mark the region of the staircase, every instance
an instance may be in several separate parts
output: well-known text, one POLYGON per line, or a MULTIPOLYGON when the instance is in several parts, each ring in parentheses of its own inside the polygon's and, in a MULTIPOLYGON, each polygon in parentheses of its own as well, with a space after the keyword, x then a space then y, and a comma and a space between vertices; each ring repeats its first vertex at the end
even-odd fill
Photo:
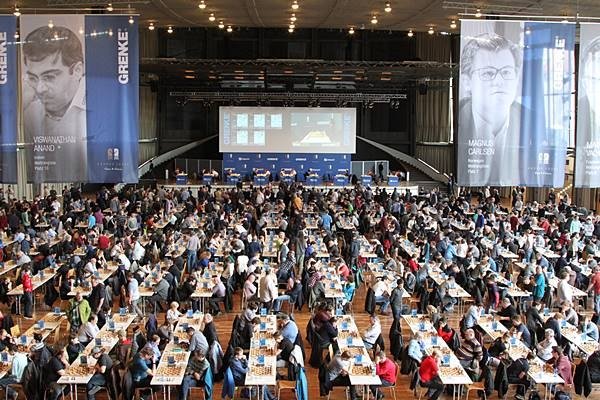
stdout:
POLYGON ((429 165, 420 160, 417 159, 390 147, 362 137, 357 137, 357 139, 361 140, 373 146, 395 158, 410 174, 410 182, 418 181, 429 182, 433 181, 437 184, 445 184, 447 181, 447 176, 441 173, 429 165))

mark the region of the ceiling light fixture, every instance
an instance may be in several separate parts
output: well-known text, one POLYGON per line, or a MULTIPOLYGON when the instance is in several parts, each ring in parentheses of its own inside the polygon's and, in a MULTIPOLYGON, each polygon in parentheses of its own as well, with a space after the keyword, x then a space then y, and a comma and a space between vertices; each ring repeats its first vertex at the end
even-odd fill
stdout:
POLYGON ((214 13, 211 13, 209 17, 209 21, 212 22, 214 22, 216 18, 215 19, 214 13))
POLYGON ((290 21, 295 22, 297 19, 296 15, 294 14, 296 13, 292 13, 290 19, 290 21))
POLYGON ((107 8, 106 6, 106 10, 109 12, 112 12, 113 10, 113 8, 112 3, 108 3, 107 8))
POLYGON ((456 29, 457 25, 455 20, 452 20, 450 24, 450 28, 452 29, 456 29))
POLYGON ((206 7, 205 1, 203 0, 201 0, 198 6, 201 9, 205 9, 206 7))
POLYGON ((391 4, 389 1, 385 3, 385 6, 384 11, 388 13, 390 13, 392 11, 391 4))
POLYGON ((16 31, 14 35, 14 37, 15 39, 19 39, 20 36, 18 31, 16 31))
POLYGON ((172 26, 169 26, 167 30, 168 33, 171 34, 173 33, 173 29, 172 26))
POLYGON ((51 30, 54 26, 54 25, 52 20, 50 20, 49 19, 48 26, 51 30))
POLYGON ((477 9, 475 15, 475 17, 479 18, 483 15, 482 14, 480 9, 477 9))
POLYGON ((413 31, 411 28, 407 34, 408 37, 413 37, 414 35, 413 31))
POLYGON ((18 17, 22 14, 21 13, 18 7, 15 6, 15 8, 13 14, 18 17))
POLYGON ((149 26, 148 27, 149 30, 152 31, 156 28, 155 27, 153 23, 154 22, 150 22, 149 26))
POLYGON ((292 3, 291 7, 293 10, 297 10, 299 9, 299 5, 297 0, 294 0, 292 3))
POLYGON ((224 23, 221 19, 218 24, 219 29, 224 29, 225 27, 224 23))
POLYGON ((371 21, 372 24, 377 24, 378 22, 377 16, 375 15, 373 15, 371 21))
POLYGON ((428 32, 428 34, 433 35, 435 32, 433 27, 429 27, 428 32))
POLYGON ((230 33, 234 30, 233 29, 231 25, 230 25, 228 26, 227 27, 227 32, 230 33))
POLYGON ((135 24, 133 23, 135 22, 133 16, 130 16, 128 21, 130 25, 131 24, 135 24))
POLYGON ((291 26, 288 30, 289 33, 293 33, 294 32, 294 28, 291 28, 291 26))
POLYGON ((350 35, 353 35, 355 32, 354 28, 352 27, 351 26, 348 32, 350 35))
POLYGON ((295 23, 294 25, 293 23, 289 25, 290 30, 291 29, 295 29, 295 23))

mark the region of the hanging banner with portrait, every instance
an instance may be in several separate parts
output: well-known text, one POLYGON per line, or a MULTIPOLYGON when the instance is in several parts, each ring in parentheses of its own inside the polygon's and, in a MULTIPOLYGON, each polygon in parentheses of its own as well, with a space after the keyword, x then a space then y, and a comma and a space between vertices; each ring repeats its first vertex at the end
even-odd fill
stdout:
POLYGON ((48 182, 134 183, 138 180, 139 84, 138 28, 136 23, 130 24, 128 16, 56 15, 27 15, 20 18, 22 45, 21 57, 23 122, 27 155, 28 180, 35 183, 48 182))
POLYGON ((17 179, 17 167, 16 154, 17 146, 17 95, 18 79, 17 68, 18 64, 17 57, 17 44, 18 38, 16 38, 17 17, 11 15, 0 16, 0 183, 16 183, 17 179))
POLYGON ((573 90, 575 24, 536 22, 463 20, 461 28, 461 44, 459 94, 458 157, 458 184, 462 186, 503 186, 562 187, 564 180, 566 154, 571 124, 570 116, 572 104, 571 97, 573 90))
POLYGON ((600 24, 580 23, 580 47, 579 56, 577 126, 575 161, 575 187, 594 188, 600 187, 600 53, 600 24))

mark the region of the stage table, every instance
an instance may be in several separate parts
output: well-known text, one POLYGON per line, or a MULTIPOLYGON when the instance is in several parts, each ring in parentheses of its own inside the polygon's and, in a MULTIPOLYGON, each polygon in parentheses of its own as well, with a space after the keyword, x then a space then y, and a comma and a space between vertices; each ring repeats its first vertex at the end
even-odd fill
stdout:
POLYGON ((397 187, 399 184, 399 180, 398 176, 394 175, 389 175, 388 178, 388 186, 397 187))
POLYGON ((188 183, 188 175, 186 174, 178 174, 176 177, 176 184, 179 185, 187 185, 188 183))
POLYGON ((213 182, 213 175, 211 174, 204 174, 202 180, 204 185, 211 185, 213 182))
POLYGON ((348 185, 348 176, 346 175, 339 174, 334 176, 334 185, 337 186, 343 186, 341 187, 348 185))
POLYGON ((362 184, 365 186, 371 185, 372 183, 372 177, 369 175, 362 175, 361 180, 362 184))

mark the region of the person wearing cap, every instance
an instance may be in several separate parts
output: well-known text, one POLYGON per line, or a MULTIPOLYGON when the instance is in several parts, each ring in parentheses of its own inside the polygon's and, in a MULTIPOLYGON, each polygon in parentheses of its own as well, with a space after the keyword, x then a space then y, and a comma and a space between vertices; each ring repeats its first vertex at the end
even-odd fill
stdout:
POLYGON ((107 354, 105 354, 104 348, 97 346, 92 349, 91 356, 97 360, 94 366, 94 373, 88 382, 86 387, 87 391, 87 400, 95 400, 95 394, 104 387, 105 387, 108 381, 108 377, 113 364, 111 357, 107 354))

